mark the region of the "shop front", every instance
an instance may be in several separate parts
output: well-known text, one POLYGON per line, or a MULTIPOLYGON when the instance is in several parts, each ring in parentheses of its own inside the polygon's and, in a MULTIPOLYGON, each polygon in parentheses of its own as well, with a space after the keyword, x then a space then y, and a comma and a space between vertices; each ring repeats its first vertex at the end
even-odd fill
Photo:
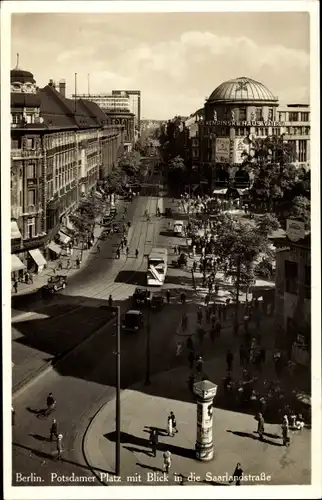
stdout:
POLYGON ((60 256, 61 255, 63 250, 62 247, 53 241, 52 241, 48 243, 47 249, 50 260, 57 260, 60 256))
POLYGON ((23 275, 25 268, 26 270, 26 266, 20 258, 16 254, 12 254, 11 257, 11 277, 13 281, 18 281, 23 278, 23 275))

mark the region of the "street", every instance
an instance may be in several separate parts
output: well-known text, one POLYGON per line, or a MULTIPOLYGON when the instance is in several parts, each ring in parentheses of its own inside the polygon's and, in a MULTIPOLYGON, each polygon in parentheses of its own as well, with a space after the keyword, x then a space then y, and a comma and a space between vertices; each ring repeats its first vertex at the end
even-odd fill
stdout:
MULTIPOLYGON (((137 285, 145 285, 146 256, 153 246, 166 246, 171 254, 173 246, 178 243, 178 238, 160 235, 167 224, 167 219, 155 217, 158 197, 137 197, 129 208, 127 216, 132 222, 128 237, 129 257, 122 253, 120 259, 115 259, 116 241, 100 241, 100 251, 91 255, 86 266, 70 279, 68 287, 46 304, 42 301, 35 302, 34 307, 29 305, 28 310, 35 313, 20 321, 18 316, 14 323, 15 336, 20 348, 19 356, 13 359, 15 364, 23 363, 23 370, 34 367, 35 357, 39 365, 46 359, 59 355, 88 337, 87 341, 35 381, 15 395, 13 402, 16 412, 16 424, 13 428, 13 484, 22 484, 16 481, 16 473, 39 473, 44 480, 41 484, 50 484, 50 474, 53 470, 53 456, 56 444, 48 442, 51 419, 41 420, 31 411, 44 407, 47 394, 51 391, 57 401, 57 408, 54 415, 58 422, 59 430, 63 435, 64 456, 60 462, 54 462, 54 468, 61 474, 69 474, 73 472, 78 475, 89 473, 82 452, 82 437, 88 424, 102 403, 114 396, 115 376, 115 327, 109 310, 100 306, 107 306, 107 298, 112 294, 114 303, 121 306, 122 313, 130 307, 129 299, 137 285), (147 209, 152 220, 148 223, 143 215, 147 209), (28 358, 27 351, 30 346, 34 349, 28 358), (136 248, 140 254, 135 258, 136 248)), ((180 303, 165 305, 168 314, 160 312, 151 313, 151 374, 168 369, 175 354, 173 338, 181 313, 180 303)), ((136 334, 121 334, 122 389, 145 378, 146 336, 144 329, 136 334)), ((164 288, 178 288, 178 284, 170 283, 164 288)))

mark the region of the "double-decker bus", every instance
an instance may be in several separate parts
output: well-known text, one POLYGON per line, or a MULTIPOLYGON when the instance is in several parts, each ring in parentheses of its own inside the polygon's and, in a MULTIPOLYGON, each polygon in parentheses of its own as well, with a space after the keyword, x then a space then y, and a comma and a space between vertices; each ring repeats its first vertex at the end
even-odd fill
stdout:
POLYGON ((151 252, 148 257, 147 282, 147 286, 162 286, 165 280, 166 275, 167 271, 168 253, 167 249, 163 248, 153 248, 151 252))

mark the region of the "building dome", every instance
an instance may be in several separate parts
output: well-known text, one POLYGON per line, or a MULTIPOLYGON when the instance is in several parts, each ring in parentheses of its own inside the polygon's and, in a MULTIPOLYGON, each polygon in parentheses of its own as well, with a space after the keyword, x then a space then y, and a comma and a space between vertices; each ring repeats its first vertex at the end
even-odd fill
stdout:
POLYGON ((262 84, 252 79, 245 77, 238 77, 238 78, 227 81, 218 86, 209 97, 208 102, 212 103, 219 102, 236 102, 240 101, 243 102, 247 101, 249 102, 254 101, 277 102, 278 98, 271 93, 272 92, 262 84))
POLYGON ((18 68, 16 68, 12 70, 11 69, 10 76, 11 83, 15 82, 26 83, 28 82, 35 83, 35 81, 32 73, 27 71, 22 70, 18 68))

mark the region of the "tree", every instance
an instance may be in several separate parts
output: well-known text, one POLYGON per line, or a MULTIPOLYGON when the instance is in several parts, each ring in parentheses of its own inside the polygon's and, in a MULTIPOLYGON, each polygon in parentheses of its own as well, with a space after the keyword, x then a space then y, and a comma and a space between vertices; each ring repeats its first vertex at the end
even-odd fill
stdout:
POLYGON ((122 156, 119 161, 118 165, 127 175, 132 176, 136 175, 139 172, 140 168, 140 163, 141 155, 139 151, 135 151, 128 152, 123 155, 122 156))
POLYGON ((184 159, 179 156, 177 156, 175 157, 169 161, 169 172, 174 172, 179 171, 181 172, 185 170, 185 165, 183 160, 184 159))
POLYGON ((296 196, 293 200, 292 208, 287 218, 294 219, 304 222, 306 229, 310 229, 311 211, 311 204, 309 199, 303 196, 296 196))
POLYGON ((113 168, 107 177, 107 181, 109 186, 109 191, 112 192, 118 191, 122 189, 122 187, 126 182, 126 176, 123 170, 119 168, 113 168))
POLYGON ((277 218, 273 214, 267 213, 262 216, 257 220, 256 227, 257 231, 259 231, 262 235, 267 237, 272 231, 277 231, 281 227, 280 223, 277 218))

